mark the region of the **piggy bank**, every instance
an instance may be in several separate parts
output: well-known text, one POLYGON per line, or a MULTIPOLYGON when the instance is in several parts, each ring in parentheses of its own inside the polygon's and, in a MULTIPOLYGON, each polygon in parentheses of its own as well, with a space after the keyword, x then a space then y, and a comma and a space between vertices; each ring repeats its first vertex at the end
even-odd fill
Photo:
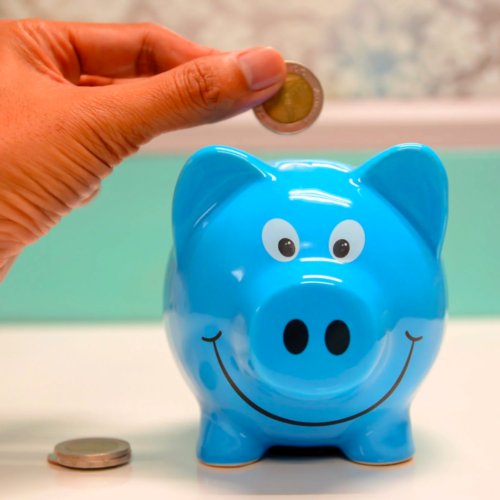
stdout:
POLYGON ((330 446, 340 448, 349 460, 366 464, 391 464, 409 460, 414 452, 409 410, 416 390, 434 362, 442 340, 447 306, 445 283, 440 257, 447 219, 448 193, 446 172, 435 152, 420 144, 402 144, 381 153, 358 168, 334 161, 286 160, 268 163, 241 151, 219 145, 200 150, 188 160, 178 179, 173 204, 174 248, 167 271, 164 308, 169 341, 176 358, 201 406, 201 421, 197 452, 200 462, 214 466, 240 466, 260 459, 271 446, 330 446))

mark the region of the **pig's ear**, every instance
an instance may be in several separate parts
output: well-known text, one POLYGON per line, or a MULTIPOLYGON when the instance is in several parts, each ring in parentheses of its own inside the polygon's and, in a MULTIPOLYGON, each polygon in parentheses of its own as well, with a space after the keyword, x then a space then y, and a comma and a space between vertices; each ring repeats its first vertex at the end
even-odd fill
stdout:
POLYGON ((447 223, 448 207, 448 184, 446 172, 442 163, 436 154, 428 147, 418 144, 403 144, 391 148, 376 156, 354 171, 362 185, 369 185, 377 191, 393 205, 413 226, 429 246, 434 254, 439 257, 441 250, 447 223))
POLYGON ((173 225, 176 251, 178 255, 182 252, 185 242, 196 228, 220 205, 237 192, 269 176, 267 172, 270 166, 262 161, 244 152, 232 148, 220 146, 210 146, 195 153, 186 163, 179 177, 174 194, 173 209, 173 225))

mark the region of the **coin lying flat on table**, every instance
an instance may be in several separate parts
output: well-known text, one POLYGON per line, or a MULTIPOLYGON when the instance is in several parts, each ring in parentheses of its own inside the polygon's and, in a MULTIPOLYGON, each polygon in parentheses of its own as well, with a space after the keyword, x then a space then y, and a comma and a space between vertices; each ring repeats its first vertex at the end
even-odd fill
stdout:
POLYGON ((113 467, 127 463, 131 457, 131 451, 129 443, 123 440, 112 438, 82 438, 62 442, 55 446, 54 453, 49 454, 48 459, 49 463, 51 463, 73 468, 86 469, 93 469, 113 467))
POLYGON ((313 124, 320 114, 323 103, 323 92, 319 80, 308 68, 296 62, 286 61, 287 74, 285 82, 281 89, 272 97, 253 110, 260 122, 271 131, 281 134, 293 134, 304 130, 313 124))

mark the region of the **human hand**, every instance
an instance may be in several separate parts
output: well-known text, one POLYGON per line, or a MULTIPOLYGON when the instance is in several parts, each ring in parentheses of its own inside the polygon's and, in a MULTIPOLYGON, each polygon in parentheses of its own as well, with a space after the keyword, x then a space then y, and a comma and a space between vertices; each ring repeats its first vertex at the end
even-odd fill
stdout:
POLYGON ((159 26, 150 24, 83 24, 24 20, 0 22, 0 282, 24 247, 35 242, 59 222, 62 217, 94 196, 100 184, 124 158, 136 152, 140 146, 161 133, 222 120, 256 106, 273 95, 283 84, 286 72, 283 58, 273 49, 263 48, 223 53, 217 50, 195 44, 159 26))

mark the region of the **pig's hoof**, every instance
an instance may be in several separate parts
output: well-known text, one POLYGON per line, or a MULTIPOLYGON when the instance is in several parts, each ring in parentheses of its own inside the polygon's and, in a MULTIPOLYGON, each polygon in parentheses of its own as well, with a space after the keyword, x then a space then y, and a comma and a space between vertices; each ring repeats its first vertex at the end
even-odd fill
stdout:
POLYGON ((212 415, 209 417, 203 417, 201 429, 198 444, 198 458, 203 464, 216 467, 239 467, 253 463, 261 459, 265 453, 266 449, 246 431, 233 424, 219 415, 212 415))
POLYGON ((414 453, 414 446, 411 431, 410 421, 404 420, 397 422, 385 422, 380 426, 373 426, 359 436, 354 436, 342 446, 342 450, 349 460, 358 463, 366 465, 390 465, 405 462, 411 459, 414 453))
POLYGON ((377 466, 392 465, 406 462, 412 458, 414 452, 413 447, 401 445, 388 450, 386 449, 382 450, 370 447, 371 446, 363 446, 358 444, 358 446, 351 446, 344 447, 343 451, 349 460, 359 464, 377 466))
POLYGON ((217 468, 225 469, 226 468, 233 468, 244 467, 260 461, 263 457, 261 457, 257 459, 249 462, 232 464, 230 464, 208 463, 200 459, 199 458, 200 463, 206 466, 217 468))
POLYGON ((395 465, 405 463, 410 461, 414 457, 410 457, 410 458, 398 461, 392 462, 370 462, 351 460, 353 462, 357 464, 368 466, 377 467, 377 466, 381 467, 395 465))

